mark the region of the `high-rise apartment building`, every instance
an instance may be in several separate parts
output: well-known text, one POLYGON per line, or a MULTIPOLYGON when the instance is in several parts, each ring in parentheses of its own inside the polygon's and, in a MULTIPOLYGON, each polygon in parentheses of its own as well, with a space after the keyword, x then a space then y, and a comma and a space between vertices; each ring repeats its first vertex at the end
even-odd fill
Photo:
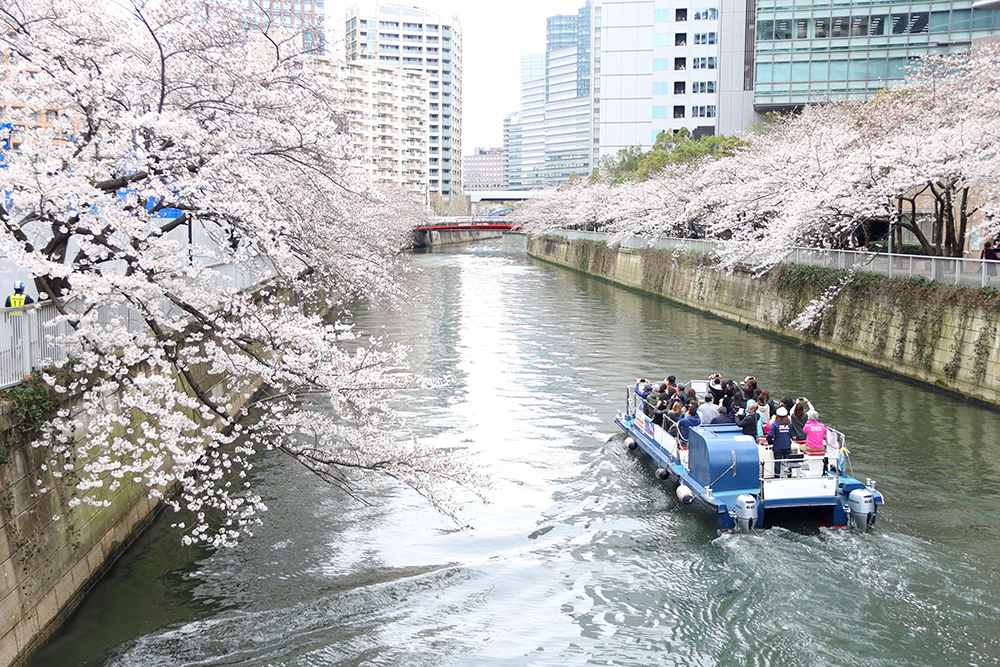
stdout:
POLYGON ((503 170, 503 148, 477 148, 462 157, 462 175, 464 191, 496 191, 504 189, 503 170))
POLYGON ((738 131, 753 120, 752 93, 746 77, 747 43, 747 3, 728 0, 605 0, 603 8, 601 74, 600 153, 609 154, 630 146, 649 148, 661 131, 674 132, 686 127, 695 136, 738 131))
POLYGON ((462 38, 457 19, 446 21, 437 15, 417 7, 396 4, 392 5, 378 5, 369 10, 356 5, 348 9, 346 21, 346 54, 348 61, 372 61, 384 66, 395 66, 426 74, 429 90, 428 129, 428 191, 447 197, 460 192, 461 185, 462 71, 462 38))
POLYGON ((564 182, 573 174, 589 174, 596 159, 595 126, 595 59, 598 51, 594 33, 600 11, 588 2, 576 14, 551 16, 547 20, 546 54, 523 55, 521 65, 520 110, 505 118, 505 176, 511 190, 535 189, 564 182))
POLYGON ((427 197, 429 156, 428 124, 429 85, 425 74, 404 69, 398 66, 385 66, 373 61, 341 62, 326 58, 316 58, 313 63, 318 72, 329 77, 331 84, 343 92, 347 101, 346 130, 371 182, 396 184, 423 197, 427 197))
POLYGON ((325 13, 325 0, 242 0, 243 9, 248 18, 253 21, 267 21, 282 27, 302 32, 304 50, 322 53, 325 47, 324 17, 325 13))

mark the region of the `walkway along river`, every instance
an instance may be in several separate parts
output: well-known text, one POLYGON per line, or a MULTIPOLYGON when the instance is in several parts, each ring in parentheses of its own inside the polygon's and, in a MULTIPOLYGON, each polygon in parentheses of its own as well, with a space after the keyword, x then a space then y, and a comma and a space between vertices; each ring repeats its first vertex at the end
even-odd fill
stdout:
POLYGON ((475 531, 455 531, 411 494, 389 487, 358 487, 367 505, 332 490, 286 459, 265 458, 254 480, 271 507, 257 536, 230 550, 212 552, 181 547, 164 516, 117 565, 58 636, 35 658, 33 665, 510 665, 988 665, 1000 661, 1000 497, 1000 414, 906 384, 526 257, 523 238, 508 238, 412 256, 421 273, 414 278, 417 300, 395 313, 357 309, 360 328, 410 342, 415 371, 457 377, 453 388, 403 397, 398 406, 419 438, 467 450, 494 479, 490 505, 470 505, 466 514, 475 531), (751 372, 773 393, 809 396, 823 419, 848 434, 855 472, 875 478, 888 499, 874 532, 864 536, 845 529, 776 528, 745 537, 719 533, 708 518, 678 502, 649 466, 625 450, 612 420, 636 376, 704 376, 714 370, 733 377, 751 372))

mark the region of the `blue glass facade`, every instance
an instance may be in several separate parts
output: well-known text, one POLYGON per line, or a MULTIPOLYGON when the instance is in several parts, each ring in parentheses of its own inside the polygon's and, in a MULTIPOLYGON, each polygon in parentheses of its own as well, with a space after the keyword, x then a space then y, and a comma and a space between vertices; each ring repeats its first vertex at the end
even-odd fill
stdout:
POLYGON ((993 11, 973 10, 971 0, 951 2, 900 2, 878 1, 859 3, 832 1, 758 0, 754 57, 754 107, 760 111, 785 108, 823 100, 868 97, 876 91, 904 79, 907 63, 928 54, 968 49, 973 38, 983 37, 1000 32, 1000 15, 993 11))

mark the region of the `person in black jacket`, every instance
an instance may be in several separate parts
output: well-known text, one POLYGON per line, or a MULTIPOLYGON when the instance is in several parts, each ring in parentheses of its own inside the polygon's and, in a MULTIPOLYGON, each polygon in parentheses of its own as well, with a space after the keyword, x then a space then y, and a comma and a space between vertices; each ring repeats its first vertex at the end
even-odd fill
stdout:
POLYGON ((736 424, 741 427, 744 434, 753 437, 756 442, 758 432, 758 421, 760 416, 757 412, 757 408, 756 403, 749 403, 745 415, 736 424))
POLYGON ((767 438, 768 442, 773 445, 774 467, 774 476, 779 478, 782 466, 780 462, 791 457, 792 432, 792 425, 786 408, 783 406, 778 408, 776 417, 770 428, 767 438))

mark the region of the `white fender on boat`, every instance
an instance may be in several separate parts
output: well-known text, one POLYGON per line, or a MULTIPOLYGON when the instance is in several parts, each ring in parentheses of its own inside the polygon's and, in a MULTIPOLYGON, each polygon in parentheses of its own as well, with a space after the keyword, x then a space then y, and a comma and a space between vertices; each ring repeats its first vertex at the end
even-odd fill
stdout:
POLYGON ((637 445, 635 441, 631 437, 627 437, 629 438, 626 438, 625 443, 628 449, 633 450, 637 447, 637 445))
POLYGON ((683 484, 678 486, 676 493, 678 498, 682 503, 687 504, 691 504, 694 499, 694 495, 690 488, 683 484))

